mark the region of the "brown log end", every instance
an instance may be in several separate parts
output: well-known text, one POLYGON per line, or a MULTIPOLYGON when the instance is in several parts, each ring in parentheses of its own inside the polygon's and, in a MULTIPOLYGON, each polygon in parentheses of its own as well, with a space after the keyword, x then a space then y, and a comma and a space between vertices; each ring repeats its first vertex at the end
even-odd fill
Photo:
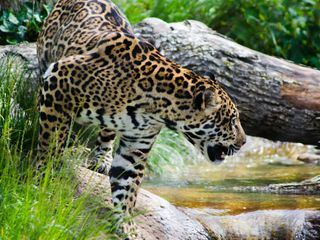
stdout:
POLYGON ((316 111, 320 111, 320 87, 318 86, 311 86, 313 85, 303 86, 298 84, 284 83, 281 88, 281 95, 283 99, 287 101, 291 106, 292 104, 295 108, 302 109, 306 109, 316 111))

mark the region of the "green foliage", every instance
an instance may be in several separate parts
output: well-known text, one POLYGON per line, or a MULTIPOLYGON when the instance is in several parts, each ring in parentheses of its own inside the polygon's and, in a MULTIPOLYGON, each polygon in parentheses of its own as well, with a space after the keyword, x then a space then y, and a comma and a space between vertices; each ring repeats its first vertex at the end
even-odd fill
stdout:
POLYGON ((168 22, 173 22, 182 21, 188 19, 197 20, 202 21, 206 23, 213 17, 214 11, 217 1, 215 0, 169 0, 165 1, 159 0, 155 0, 154 3, 153 8, 151 12, 151 16, 160 18, 168 22))
MULTIPOLYGON (((62 170, 63 177, 52 176, 48 170, 44 179, 45 180, 38 183, 30 176, 22 180, 20 174, 15 168, 14 163, 9 169, 9 163, 7 163, 1 173, 0 188, 0 239, 46 239, 50 240, 57 239, 86 239, 91 238, 111 239, 107 237, 112 235, 114 222, 111 215, 113 211, 105 211, 104 215, 100 216, 98 210, 102 208, 101 203, 94 199, 90 199, 89 196, 82 196, 75 199, 76 187, 72 179, 67 177, 70 171, 62 170)), ((1 158, 1 163, 6 159, 1 158)))
MULTIPOLYGON (((112 211, 105 211, 101 214, 102 207, 98 200, 86 195, 77 196, 77 188, 72 167, 63 165, 58 174, 51 170, 52 163, 60 161, 58 156, 46 159, 48 166, 44 172, 44 177, 40 178, 33 170, 31 163, 33 159, 32 151, 35 145, 35 139, 37 135, 36 106, 35 100, 36 93, 29 92, 29 84, 28 74, 23 67, 21 69, 16 66, 17 59, 10 59, 0 65, 0 170, 0 239, 109 239, 113 239, 115 222, 112 216, 112 211)), ((82 161, 87 156, 80 148, 77 152, 65 151, 61 158, 70 160, 67 162, 82 161)))
POLYGON ((268 54, 274 55, 289 59, 297 63, 301 63, 315 67, 320 68, 320 1, 316 0, 269 0, 265 1, 247 0, 241 0, 237 1, 231 0, 224 0, 216 10, 216 14, 213 20, 209 24, 212 28, 232 38, 241 44, 268 54))
POLYGON ((124 12, 130 21, 131 23, 135 24, 147 17, 157 17, 163 19, 164 21, 171 22, 182 21, 188 19, 193 19, 208 22, 212 18, 216 4, 214 3, 217 1, 207 0, 113 0, 124 12))
POLYGON ((154 0, 142 0, 144 1, 138 0, 114 0, 113 2, 118 6, 119 6, 126 16, 130 22, 130 23, 134 24, 137 23, 145 18, 150 17, 150 13, 153 5, 154 0))
POLYGON ((32 42, 36 41, 39 32, 40 32, 43 21, 47 17, 51 10, 51 7, 48 5, 42 5, 41 7, 35 2, 24 2, 18 11, 16 12, 10 9, 0 11, 0 44, 15 44, 24 41, 28 41, 32 42))

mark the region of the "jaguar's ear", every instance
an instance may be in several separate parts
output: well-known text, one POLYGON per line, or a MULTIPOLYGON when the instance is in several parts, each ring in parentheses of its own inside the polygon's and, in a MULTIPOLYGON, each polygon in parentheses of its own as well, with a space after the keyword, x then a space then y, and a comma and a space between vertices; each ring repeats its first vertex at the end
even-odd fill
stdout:
POLYGON ((206 71, 203 75, 203 76, 208 78, 215 82, 215 77, 214 73, 210 71, 206 71))
POLYGON ((208 116, 211 113, 216 111, 220 108, 221 104, 221 98, 218 96, 217 91, 214 91, 210 89, 205 89, 207 90, 202 91, 195 95, 194 100, 194 108, 200 111, 204 111, 208 116))

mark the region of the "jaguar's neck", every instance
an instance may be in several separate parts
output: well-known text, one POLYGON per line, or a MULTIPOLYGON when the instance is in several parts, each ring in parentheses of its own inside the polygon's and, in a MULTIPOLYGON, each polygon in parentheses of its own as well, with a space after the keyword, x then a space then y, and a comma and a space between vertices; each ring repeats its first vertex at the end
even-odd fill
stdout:
MULTIPOLYGON (((197 92, 200 86, 205 84, 201 78, 193 72, 183 67, 164 58, 159 59, 160 65, 149 76, 149 80, 151 79, 153 83, 153 90, 150 92, 146 91, 144 94, 145 98, 149 104, 151 112, 156 114, 168 127, 172 126, 181 121, 185 122, 192 121, 196 111, 193 106, 195 93, 197 92)), ((148 81, 144 79, 143 81, 148 81)))

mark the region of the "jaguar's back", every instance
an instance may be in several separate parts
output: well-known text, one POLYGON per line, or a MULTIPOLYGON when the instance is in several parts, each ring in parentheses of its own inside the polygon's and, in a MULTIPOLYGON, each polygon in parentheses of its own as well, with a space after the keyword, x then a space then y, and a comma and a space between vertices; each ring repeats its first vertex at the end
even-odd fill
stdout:
POLYGON ((133 35, 133 31, 125 15, 109 0, 59 0, 55 6, 53 11, 46 20, 37 42, 38 53, 38 57, 40 64, 41 73, 43 74, 51 63, 55 62, 62 58, 87 52, 97 47, 98 42, 107 34, 111 32, 121 32, 126 34, 133 35))

